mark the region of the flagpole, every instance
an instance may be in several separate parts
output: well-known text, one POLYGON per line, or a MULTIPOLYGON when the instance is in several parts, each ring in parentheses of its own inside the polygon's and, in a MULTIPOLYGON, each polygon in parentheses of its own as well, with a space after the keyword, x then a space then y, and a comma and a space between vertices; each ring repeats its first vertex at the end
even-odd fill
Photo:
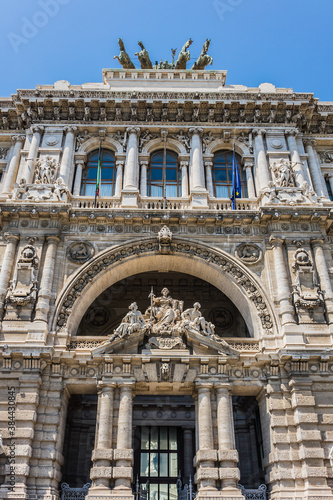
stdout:
POLYGON ((95 197, 94 204, 94 208, 96 208, 97 197, 99 196, 100 187, 101 173, 101 150, 102 140, 100 140, 99 149, 98 164, 96 182, 95 197))

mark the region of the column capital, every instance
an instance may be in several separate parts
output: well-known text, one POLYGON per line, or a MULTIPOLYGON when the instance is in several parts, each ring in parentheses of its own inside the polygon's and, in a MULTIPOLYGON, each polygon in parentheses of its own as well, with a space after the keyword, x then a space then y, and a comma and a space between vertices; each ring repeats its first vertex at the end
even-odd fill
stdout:
POLYGON ((74 126, 65 126, 63 130, 65 131, 63 132, 70 133, 74 133, 74 134, 78 131, 78 127, 74 126))
POLYGON ((48 243, 51 242, 58 244, 60 243, 61 239, 58 235, 47 235, 46 234, 45 239, 48 243))
POLYGON ((114 382, 108 382, 102 381, 104 382, 99 382, 99 383, 97 387, 97 394, 111 392, 116 388, 117 384, 114 382))
POLYGON ((85 164, 85 160, 82 158, 75 158, 75 165, 83 165, 85 164))
POLYGON ((304 145, 306 146, 310 146, 312 147, 316 145, 316 141, 315 139, 307 138, 309 139, 304 139, 304 145))
POLYGON ((141 130, 140 127, 128 127, 126 130, 127 133, 130 134, 134 134, 138 135, 139 134, 141 130))
POLYGON ((221 392, 227 393, 225 392, 231 393, 232 387, 233 386, 229 383, 223 383, 217 382, 219 383, 214 383, 214 387, 218 393, 221 392))
POLYGON ((204 163, 205 167, 212 168, 213 166, 213 162, 211 161, 204 161, 204 163))
POLYGON ((328 172, 323 174, 325 175, 328 179, 329 179, 333 178, 333 172, 328 172))
POLYGON ((316 238, 314 239, 310 239, 311 246, 314 248, 318 247, 322 247, 325 242, 326 241, 322 238, 316 238))
POLYGON ((203 128, 199 127, 193 127, 189 128, 189 134, 196 134, 201 135, 203 131, 203 128))
POLYGON ((124 391, 132 392, 133 388, 134 388, 135 382, 133 381, 122 381, 117 383, 117 387, 124 391))
POLYGON ((24 135, 15 135, 11 137, 11 142, 15 144, 15 143, 19 142, 24 143, 24 142, 26 138, 26 136, 24 135))
POLYGON ((213 386, 213 384, 209 382, 199 381, 200 382, 196 382, 196 389, 201 392, 210 392, 213 386))
POLYGON ((295 137, 297 136, 299 132, 298 130, 294 128, 289 128, 291 129, 286 129, 285 134, 288 136, 295 136, 295 137))
POLYGON ((4 236, 6 240, 9 244, 10 241, 11 243, 18 242, 20 238, 20 235, 17 234, 5 233, 4 236))
POLYGON ((264 129, 258 128, 256 128, 252 130, 252 133, 255 135, 262 136, 262 137, 266 134, 266 130, 264 129))
POLYGON ((244 172, 247 168, 253 168, 254 166, 254 161, 252 160, 245 160, 242 169, 243 167, 244 172))
POLYGON ((280 238, 275 236, 271 236, 269 239, 269 241, 273 248, 278 247, 282 247, 282 246, 285 241, 285 239, 284 238, 280 238))
POLYGON ((44 126, 40 125, 34 125, 30 127, 31 132, 36 133, 42 133, 44 130, 44 126))
MULTIPOLYGON (((149 162, 148 160, 140 160, 140 165, 143 166, 148 166, 149 162)), ((124 163, 123 161, 122 163, 124 163)))

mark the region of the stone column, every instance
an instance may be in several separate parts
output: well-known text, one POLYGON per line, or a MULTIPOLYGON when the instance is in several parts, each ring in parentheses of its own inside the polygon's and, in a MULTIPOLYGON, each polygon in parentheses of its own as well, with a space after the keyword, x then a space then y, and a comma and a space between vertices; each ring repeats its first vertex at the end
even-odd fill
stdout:
POLYGON ((66 133, 65 141, 61 163, 60 168, 59 175, 63 180, 66 185, 68 185, 68 182, 73 159, 73 155, 75 144, 75 135, 77 131, 77 127, 73 126, 68 126, 63 129, 66 133))
POLYGON ((19 180, 24 179, 28 185, 33 182, 34 172, 34 168, 35 164, 38 154, 38 150, 39 148, 44 127, 39 125, 37 126, 31 126, 31 130, 33 133, 29 150, 28 157, 25 162, 25 165, 23 166, 21 175, 19 180))
POLYGON ((211 389, 212 385, 208 383, 206 384, 203 383, 197 386, 198 394, 198 440, 199 448, 196 455, 197 473, 196 475, 199 488, 216 489, 216 480, 218 480, 218 469, 214 467, 217 460, 217 451, 214 449, 213 436, 211 402, 211 389))
POLYGON ((189 162, 185 161, 181 161, 180 163, 181 175, 181 196, 184 197, 188 197, 189 192, 188 181, 188 170, 189 162))
POLYGON ((121 160, 116 160, 116 175, 115 188, 115 192, 114 196, 119 197, 121 196, 121 192, 123 183, 123 170, 124 164, 125 162, 121 160))
POLYGON ((296 140, 297 133, 298 133, 296 129, 291 129, 286 131, 287 141, 291 157, 291 162, 294 163, 293 170, 295 175, 296 185, 298 187, 302 186, 306 180, 304 174, 303 167, 303 163, 301 161, 296 140))
POLYGON ((320 197, 325 197, 325 194, 323 186, 323 177, 313 149, 313 146, 317 143, 314 139, 304 140, 305 150, 308 156, 308 163, 310 171, 311 177, 316 194, 320 197))
POLYGON ((332 194, 333 196, 333 173, 331 173, 327 174, 327 175, 330 186, 332 194))
POLYGON ((237 483, 240 477, 240 473, 237 464, 239 459, 237 450, 235 448, 234 428, 232 403, 231 388, 230 384, 221 384, 216 387, 217 399, 217 416, 218 438, 218 459, 220 463, 219 475, 222 482, 222 490, 238 492, 237 483))
POLYGON ((43 321, 47 322, 52 291, 53 282, 55 267, 56 254, 58 245, 60 241, 60 237, 53 235, 45 237, 47 244, 45 255, 43 270, 38 294, 38 299, 36 309, 35 321, 43 321))
POLYGON ((284 257, 283 248, 284 239, 273 237, 271 235, 270 242, 273 248, 274 264, 276 279, 278 300, 280 304, 280 316, 282 325, 290 323, 295 323, 294 314, 294 310, 291 301, 291 293, 288 272, 284 257))
POLYGON ((6 171, 2 191, 3 194, 7 194, 12 190, 17 174, 20 161, 20 158, 22 147, 25 141, 26 137, 25 135, 17 135, 12 137, 12 141, 14 144, 14 149, 6 171))
POLYGON ((137 176, 138 160, 138 136, 141 128, 133 127, 129 127, 126 131, 128 135, 126 159, 124 173, 124 185, 123 189, 126 191, 138 191, 137 181, 138 175, 137 176))
POLYGON ((201 136, 203 129, 201 128, 190 128, 189 132, 192 135, 191 140, 190 168, 190 192, 206 192, 205 186, 204 171, 202 151, 202 143, 201 136))
POLYGON ((19 235, 9 234, 5 234, 7 244, 0 273, 0 317, 2 317, 4 305, 5 298, 9 284, 9 280, 11 275, 14 263, 15 255, 17 246, 19 239, 19 235))
POLYGON ((108 383, 102 383, 98 390, 98 408, 96 428, 96 433, 95 448, 92 457, 94 465, 91 472, 91 477, 93 480, 93 485, 90 489, 89 495, 97 494, 96 489, 101 490, 110 490, 112 451, 112 432, 113 410, 114 388, 116 384, 108 383))
POLYGON ((140 177, 140 193, 141 197, 146 197, 147 195, 147 173, 148 161, 146 160, 141 160, 140 163, 141 176, 140 177))
POLYGON ((270 176, 268 164, 267 162, 265 148, 263 138, 266 132, 264 129, 256 129, 252 131, 255 137, 254 145, 256 156, 256 163, 257 173, 256 178, 258 182, 259 186, 259 191, 267 187, 270 181, 270 176))
POLYGON ((184 454, 184 476, 185 484, 188 484, 190 476, 192 476, 193 468, 192 463, 193 465, 193 453, 192 428, 189 428, 183 427, 183 432, 184 454))
POLYGON ((248 198, 254 198, 256 197, 255 190, 254 181, 252 171, 252 169, 254 165, 252 161, 247 163, 247 160, 244 164, 243 169, 245 170, 246 174, 247 186, 248 194, 248 198))
POLYGON ((84 166, 84 160, 81 158, 75 160, 76 168, 75 179, 74 183, 73 194, 75 196, 80 196, 82 178, 82 174, 84 166))
POLYGON ((114 450, 114 459, 116 463, 116 466, 113 471, 113 477, 115 480, 115 488, 128 491, 130 493, 131 489, 133 457, 132 440, 132 384, 124 383, 119 385, 120 389, 120 394, 117 436, 117 449, 114 450))
POLYGON ((205 161, 206 181, 206 186, 210 197, 214 197, 213 182, 212 178, 212 174, 213 162, 209 161, 205 161))
POLYGON ((324 296, 329 323, 333 323, 333 294, 331 282, 327 266, 323 248, 324 240, 322 239, 311 239, 311 245, 313 250, 316 269, 319 278, 320 286, 324 296))

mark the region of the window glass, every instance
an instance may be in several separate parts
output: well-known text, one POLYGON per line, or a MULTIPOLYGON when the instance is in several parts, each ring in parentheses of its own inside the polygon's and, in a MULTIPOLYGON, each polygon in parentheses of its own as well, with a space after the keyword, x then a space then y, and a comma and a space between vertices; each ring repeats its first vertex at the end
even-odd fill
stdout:
MULTIPOLYGON (((181 197, 181 178, 180 169, 178 165, 178 159, 176 154, 170 151, 166 151, 165 160, 165 197, 181 197)), ((163 159, 164 151, 158 151, 152 155, 150 165, 147 174, 147 196, 156 197, 162 198, 164 194, 163 191, 163 159)))
MULTIPOLYGON (((114 195, 115 179, 116 175, 115 168, 115 161, 113 152, 108 150, 102 149, 101 152, 101 168, 100 191, 100 196, 105 196, 110 197, 114 195)), ((95 196, 96 192, 97 175, 98 171, 99 150, 98 150, 91 153, 88 157, 86 166, 82 176, 81 195, 86 196, 95 196)))
MULTIPOLYGON (((213 188, 214 196, 220 198, 229 198, 232 196, 233 156, 233 151, 224 151, 215 154, 214 161, 214 165, 212 171, 213 188)), ((246 175, 240 165, 240 159, 239 155, 235 153, 235 161, 240 174, 242 191, 242 197, 246 199, 247 195, 246 175)))

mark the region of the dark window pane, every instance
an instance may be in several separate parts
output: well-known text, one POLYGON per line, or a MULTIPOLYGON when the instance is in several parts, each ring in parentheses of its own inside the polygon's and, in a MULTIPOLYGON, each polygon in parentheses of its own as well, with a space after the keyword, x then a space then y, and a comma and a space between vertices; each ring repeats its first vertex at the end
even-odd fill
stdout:
POLYGON ((97 177, 97 169, 95 168, 89 168, 87 174, 87 179, 96 179, 97 177))
POLYGON ((219 170, 215 170, 215 180, 218 181, 226 181, 227 179, 227 174, 226 170, 218 169, 219 170))

